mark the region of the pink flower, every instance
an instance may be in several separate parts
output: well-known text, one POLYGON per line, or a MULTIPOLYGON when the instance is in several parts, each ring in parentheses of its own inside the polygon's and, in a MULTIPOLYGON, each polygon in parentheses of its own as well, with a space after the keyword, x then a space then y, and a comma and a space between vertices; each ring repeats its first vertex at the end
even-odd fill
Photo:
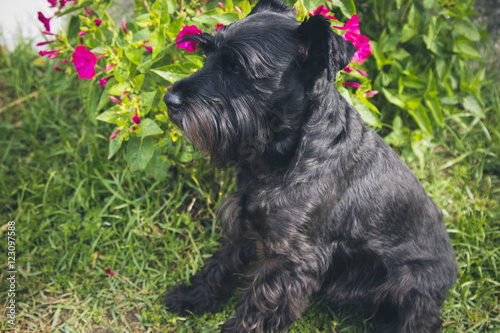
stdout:
MULTIPOLYGON (((112 134, 109 139, 112 140, 119 134, 121 130, 119 130, 113 133, 112 134)), ((117 274, 110 271, 109 270, 108 268, 106 271, 107 273, 112 275, 116 275, 117 274)))
POLYGON ((148 51, 152 51, 153 49, 153 47, 149 45, 145 45, 144 44, 140 45, 143 47, 148 51))
POLYGON ((49 31, 42 31, 42 34, 54 36, 58 36, 58 35, 49 31))
POLYGON ((235 11, 240 15, 243 16, 243 14, 240 8, 236 6, 234 6, 235 11))
POLYGON ((44 55, 56 53, 60 51, 59 47, 58 49, 47 51, 42 51, 44 50, 39 51, 39 55, 42 56, 46 56, 44 55))
POLYGON ((216 32, 218 32, 223 26, 224 28, 224 24, 220 23, 219 22, 216 26, 216 32))
POLYGON ((49 0, 47 1, 51 4, 51 8, 54 7, 58 6, 57 5, 57 0, 49 0))
POLYGON ((115 64, 110 64, 106 66, 106 70, 108 71, 112 69, 113 69, 114 65, 115 64))
POLYGON ((368 74, 364 71, 357 68, 354 69, 362 75, 366 77, 368 77, 368 74))
POLYGON ((82 36, 86 34, 88 32, 86 31, 81 31, 77 34, 80 36, 82 36))
POLYGON ((54 69, 58 71, 63 71, 64 73, 67 69, 60 68, 58 65, 54 65, 54 69))
POLYGON ((136 124, 140 124, 141 120, 142 119, 138 116, 137 109, 135 109, 135 114, 132 118, 132 121, 136 124))
POLYGON ((36 46, 41 46, 49 44, 55 42, 53 41, 45 41, 43 42, 37 43, 36 46))
POLYGON ((62 59, 61 61, 62 63, 66 63, 69 61, 66 59, 62 59))
POLYGON ((128 32, 125 21, 122 21, 122 27, 124 31, 125 34, 128 34, 128 32))
POLYGON ((334 26, 334 28, 342 30, 347 30, 343 37, 345 39, 353 43, 358 51, 355 53, 352 61, 357 62, 361 64, 371 55, 372 49, 369 43, 369 37, 361 35, 360 31, 359 22, 359 18, 357 14, 353 15, 343 27, 334 26))
POLYGON ((46 31, 50 32, 50 20, 53 18, 46 18, 43 14, 42 12, 38 12, 38 20, 39 20, 43 23, 46 30, 46 31))
POLYGON ((97 60, 95 56, 91 51, 87 50, 86 46, 82 45, 78 45, 72 55, 73 62, 76 68, 78 75, 80 79, 86 78, 87 79, 92 79, 95 75, 95 70, 94 66, 96 65, 97 60))
POLYGON ((309 13, 309 16, 321 15, 326 17, 329 19, 336 20, 336 18, 334 16, 330 15, 331 13, 329 9, 327 8, 322 4, 313 11, 313 13, 309 13))
POLYGON ((102 24, 102 19, 98 19, 94 20, 95 25, 98 27, 102 24))
POLYGON ((344 69, 344 71, 348 73, 352 73, 352 69, 348 66, 347 65, 344 69))
POLYGON ((59 1, 60 3, 60 8, 64 7, 68 0, 61 0, 59 1))
POLYGON ((135 131, 137 127, 135 125, 130 128, 135 131))
POLYGON ((109 96, 110 99, 115 103, 120 105, 122 104, 117 98, 113 96, 109 96))
POLYGON ((91 9, 85 8, 83 9, 92 17, 95 15, 89 10, 91 9))
POLYGON ((358 83, 344 82, 342 84, 347 86, 351 86, 357 88, 361 87, 361 84, 358 83))
POLYGON ((112 76, 108 76, 110 77, 100 79, 99 83, 102 88, 105 89, 105 87, 108 81, 112 78, 114 77, 112 76))
POLYGON ((372 48, 369 42, 369 38, 366 36, 361 35, 356 41, 354 44, 358 51, 354 54, 352 61, 358 62, 360 64, 364 63, 365 60, 370 56, 372 52, 372 48))
POLYGON ((368 92, 367 93, 366 91, 365 96, 369 98, 375 96, 373 95, 377 95, 379 92, 380 91, 373 90, 368 92))
POLYGON ((195 41, 188 41, 180 42, 182 41, 182 37, 187 35, 200 34, 203 32, 194 25, 189 26, 185 25, 179 33, 177 40, 176 38, 177 47, 182 49, 186 49, 189 52, 194 52, 196 49, 196 45, 199 43, 195 41))
MULTIPOLYGON (((107 271, 105 272, 111 275, 117 275, 117 273, 113 272, 108 268, 104 271, 107 271)), ((117 134, 119 132, 118 130, 117 134)))
POLYGON ((225 5, 221 2, 220 3, 219 1, 218 6, 224 10, 226 10, 226 9, 225 5))
POLYGON ((119 95, 121 96, 119 96, 121 100, 124 98, 127 93, 127 91, 123 91, 125 92, 122 92, 122 94, 119 95))
POLYGON ((48 58, 51 59, 53 59, 59 56, 60 55, 59 51, 58 53, 55 53, 49 54, 48 58))

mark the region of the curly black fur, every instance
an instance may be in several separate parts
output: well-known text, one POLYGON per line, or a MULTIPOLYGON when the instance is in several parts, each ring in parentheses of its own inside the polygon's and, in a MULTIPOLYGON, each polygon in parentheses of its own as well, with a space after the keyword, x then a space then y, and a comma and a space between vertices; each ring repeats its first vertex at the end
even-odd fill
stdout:
POLYGON ((248 272, 248 263, 256 261, 255 269, 249 277, 236 315, 222 326, 222 332, 284 332, 299 318, 312 294, 320 292, 337 305, 354 307, 373 317, 380 332, 436 333, 441 327, 440 308, 457 275, 455 256, 439 209, 426 193, 417 178, 391 148, 362 121, 357 111, 341 97, 332 80, 337 72, 348 64, 355 51, 354 46, 334 33, 325 17, 314 16, 303 22, 296 21, 290 8, 279 0, 261 0, 249 16, 226 27, 213 36, 205 34, 185 38, 196 40, 206 55, 205 65, 198 73, 176 83, 165 97, 171 120, 183 130, 187 138, 211 157, 217 167, 232 166, 237 170, 238 189, 218 207, 218 217, 225 230, 225 244, 192 280, 189 286, 179 286, 165 296, 167 308, 178 313, 216 311, 230 295, 240 277, 248 272))

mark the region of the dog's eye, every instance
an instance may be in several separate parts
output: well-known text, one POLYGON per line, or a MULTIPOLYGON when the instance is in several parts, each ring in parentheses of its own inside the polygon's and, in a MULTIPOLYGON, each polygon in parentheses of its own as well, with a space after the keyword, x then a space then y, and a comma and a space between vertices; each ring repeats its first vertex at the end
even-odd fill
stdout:
POLYGON ((230 70, 234 73, 240 73, 242 69, 240 65, 236 63, 234 63, 234 62, 230 64, 230 70))

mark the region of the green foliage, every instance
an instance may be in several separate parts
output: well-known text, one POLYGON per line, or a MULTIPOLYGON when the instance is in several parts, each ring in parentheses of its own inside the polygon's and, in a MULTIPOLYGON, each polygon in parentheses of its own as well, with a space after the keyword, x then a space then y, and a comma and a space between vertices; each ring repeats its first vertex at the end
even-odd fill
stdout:
POLYGON ((361 6, 360 14, 365 25, 364 32, 370 37, 373 48, 373 58, 367 61, 368 72, 373 76, 373 88, 382 92, 374 101, 380 110, 383 123, 390 124, 389 129, 382 131, 389 143, 398 147, 411 146, 423 165, 423 159, 436 128, 445 126, 444 117, 457 114, 461 114, 482 123, 489 108, 486 104, 483 89, 492 83, 486 76, 479 50, 480 42, 486 44, 487 35, 485 26, 477 28, 472 21, 476 14, 473 8, 474 0, 459 1, 437 0, 394 0, 390 1, 376 0, 368 6, 361 6), (402 132, 402 128, 411 130, 402 132))

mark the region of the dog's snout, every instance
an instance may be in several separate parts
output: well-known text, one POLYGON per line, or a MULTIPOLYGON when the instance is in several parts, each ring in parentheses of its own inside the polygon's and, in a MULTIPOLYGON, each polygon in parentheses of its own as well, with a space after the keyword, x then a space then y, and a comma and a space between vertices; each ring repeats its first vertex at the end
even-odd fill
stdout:
POLYGON ((174 92, 168 91, 164 97, 164 101, 168 108, 172 110, 173 111, 179 111, 183 105, 184 103, 181 94, 177 92, 174 92))

